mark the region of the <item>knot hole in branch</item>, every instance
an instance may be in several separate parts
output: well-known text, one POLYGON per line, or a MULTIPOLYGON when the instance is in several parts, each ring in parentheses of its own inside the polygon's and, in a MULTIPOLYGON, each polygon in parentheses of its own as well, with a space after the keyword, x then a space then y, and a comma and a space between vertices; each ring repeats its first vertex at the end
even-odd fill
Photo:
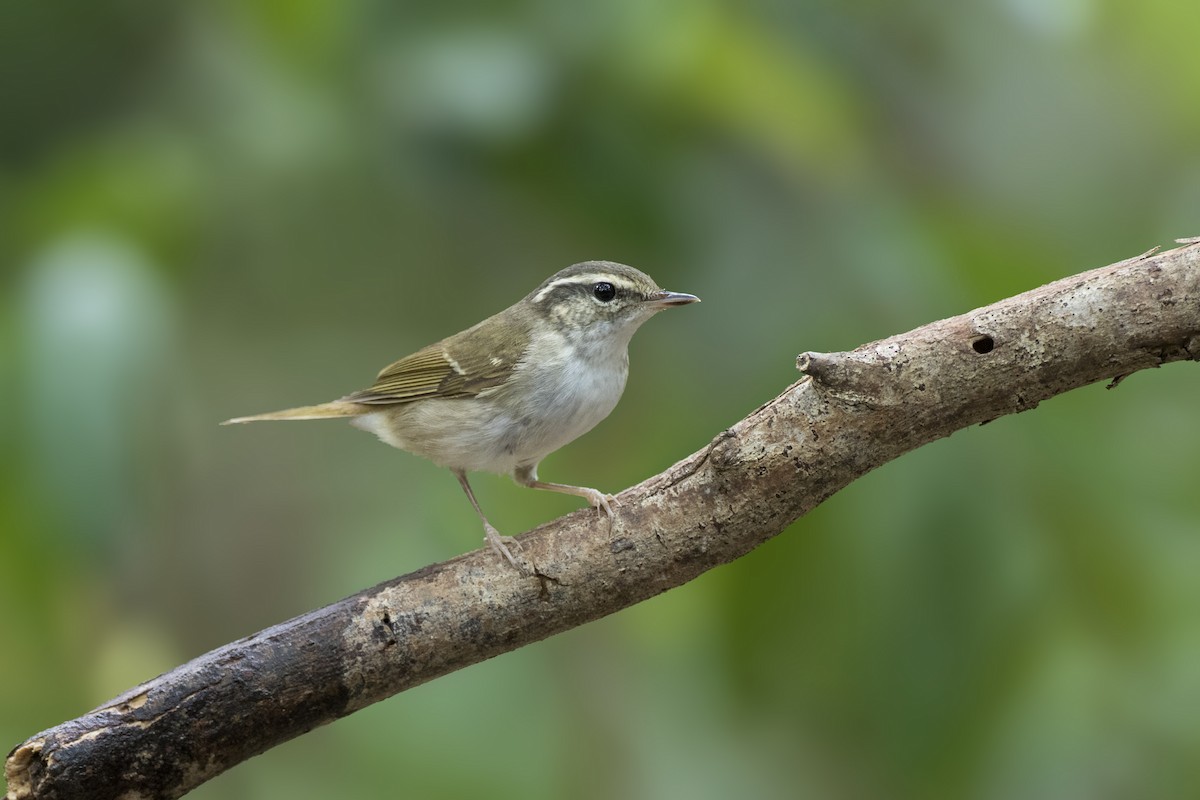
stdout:
POLYGON ((972 349, 977 353, 984 354, 991 352, 995 346, 995 342, 991 336, 985 334, 976 337, 972 340, 971 345, 972 349))

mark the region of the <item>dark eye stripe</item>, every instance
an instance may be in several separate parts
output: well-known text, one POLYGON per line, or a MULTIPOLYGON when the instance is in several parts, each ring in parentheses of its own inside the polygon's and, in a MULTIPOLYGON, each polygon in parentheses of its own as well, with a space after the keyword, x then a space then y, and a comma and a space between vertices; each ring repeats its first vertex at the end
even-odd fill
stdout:
POLYGON ((639 288, 619 278, 615 280, 601 273, 594 273, 589 275, 573 276, 556 280, 543 287, 532 296, 533 302, 540 304, 556 302, 576 293, 583 293, 597 300, 601 299, 596 293, 596 288, 605 285, 611 288, 613 295, 608 300, 601 300, 607 303, 618 297, 638 296, 639 288))

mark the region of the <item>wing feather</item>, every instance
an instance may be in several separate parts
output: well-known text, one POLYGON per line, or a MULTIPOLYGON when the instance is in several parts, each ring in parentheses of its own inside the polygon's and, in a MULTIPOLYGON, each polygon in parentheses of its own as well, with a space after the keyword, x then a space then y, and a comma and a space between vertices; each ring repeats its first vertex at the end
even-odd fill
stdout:
POLYGON ((447 398, 476 396, 483 391, 504 385, 526 348, 520 343, 528 341, 526 329, 515 331, 501 313, 467 330, 418 351, 383 368, 372 386, 344 397, 344 401, 373 405, 399 404, 436 397, 447 398))

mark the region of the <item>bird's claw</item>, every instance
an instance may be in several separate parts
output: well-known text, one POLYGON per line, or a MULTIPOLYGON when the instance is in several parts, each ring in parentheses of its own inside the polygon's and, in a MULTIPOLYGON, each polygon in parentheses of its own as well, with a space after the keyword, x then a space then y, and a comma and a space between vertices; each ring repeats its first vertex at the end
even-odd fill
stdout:
POLYGON ((510 545, 518 551, 523 549, 522 543, 515 537, 500 534, 491 524, 485 524, 485 540, 492 551, 506 561, 523 574, 529 572, 516 558, 510 549, 510 545))

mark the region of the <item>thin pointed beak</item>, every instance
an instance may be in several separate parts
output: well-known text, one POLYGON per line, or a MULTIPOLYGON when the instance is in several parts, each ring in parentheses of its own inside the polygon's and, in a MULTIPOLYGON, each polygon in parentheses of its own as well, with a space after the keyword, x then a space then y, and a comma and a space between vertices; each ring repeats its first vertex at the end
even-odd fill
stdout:
POLYGON ((647 299, 647 303, 656 308, 662 308, 685 305, 700 302, 700 298, 692 294, 673 292, 663 290, 650 295, 647 299))

